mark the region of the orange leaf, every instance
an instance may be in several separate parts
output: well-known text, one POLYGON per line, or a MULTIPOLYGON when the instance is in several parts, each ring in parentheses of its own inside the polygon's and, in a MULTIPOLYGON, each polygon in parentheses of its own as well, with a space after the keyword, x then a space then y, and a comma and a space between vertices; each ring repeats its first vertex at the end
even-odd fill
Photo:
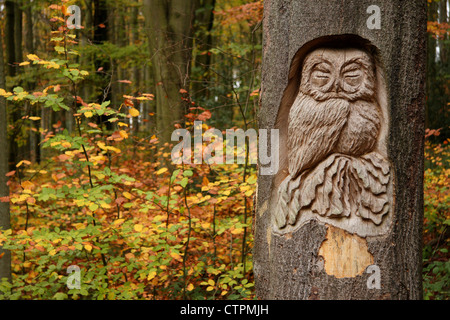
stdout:
POLYGON ((14 171, 11 171, 6 174, 7 177, 15 176, 13 175, 16 173, 15 169, 14 171))
POLYGON ((25 182, 22 182, 21 186, 26 190, 30 190, 35 186, 32 182, 28 181, 23 181, 25 182))
POLYGON ((210 111, 208 110, 205 111, 198 116, 198 120, 203 121, 210 119, 211 117, 212 116, 210 111))

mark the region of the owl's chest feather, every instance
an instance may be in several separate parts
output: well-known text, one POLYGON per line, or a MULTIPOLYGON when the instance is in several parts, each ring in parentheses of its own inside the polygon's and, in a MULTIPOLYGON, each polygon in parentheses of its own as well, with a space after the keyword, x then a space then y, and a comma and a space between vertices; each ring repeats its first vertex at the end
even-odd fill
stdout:
POLYGON ((379 107, 374 103, 363 101, 359 101, 351 104, 350 110, 347 122, 342 131, 338 142, 336 146, 335 152, 341 153, 353 156, 360 156, 373 151, 376 143, 380 128, 380 120, 379 107))

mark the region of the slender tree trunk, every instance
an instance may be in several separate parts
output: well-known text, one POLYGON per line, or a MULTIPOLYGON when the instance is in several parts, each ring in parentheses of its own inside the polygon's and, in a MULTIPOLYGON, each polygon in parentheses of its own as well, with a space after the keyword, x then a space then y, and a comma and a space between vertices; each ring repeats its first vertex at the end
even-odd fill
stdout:
MULTIPOLYGON (((96 53, 94 60, 94 65, 97 72, 101 79, 99 84, 102 91, 99 93, 98 102, 109 101, 113 102, 111 89, 113 78, 113 73, 114 71, 111 65, 110 57, 105 55, 107 54, 101 51, 96 53)), ((94 30, 94 45, 100 45, 108 41, 108 35, 112 26, 109 19, 107 0, 93 0, 94 14, 93 18, 94 30)), ((109 123, 106 116, 101 116, 99 119, 100 124, 104 124, 108 130, 112 128, 110 121, 109 123)))
MULTIPOLYGON (((432 113, 433 115, 433 107, 435 103, 435 92, 437 71, 436 58, 437 40, 430 34, 428 34, 427 51, 427 84, 426 88, 427 92, 427 100, 426 109, 425 124, 426 128, 431 128, 432 123, 434 123, 432 113)), ((427 12, 428 16, 428 21, 437 21, 438 16, 437 13, 438 5, 435 1, 428 4, 428 8, 427 12)))
MULTIPOLYGON (((7 185, 7 179, 6 174, 8 171, 8 146, 7 123, 6 101, 4 97, 0 97, 0 150, 3 150, 0 153, 0 198, 9 196, 9 189, 7 185)), ((0 246, 0 279, 6 278, 11 282, 11 255, 9 250, 4 250, 0 246)), ((10 220, 9 201, 0 201, 0 229, 5 230, 10 229, 10 220)), ((5 78, 4 58, 3 51, 3 38, 0 31, 0 88, 6 89, 5 78)))
POLYGON ((6 54, 7 72, 8 76, 12 77, 16 75, 16 67, 13 65, 16 61, 14 29, 15 25, 15 7, 16 5, 14 1, 5 1, 6 20, 5 27, 5 34, 6 44, 5 42, 6 50, 6 54))
POLYGON ((26 35, 25 46, 28 53, 33 53, 34 51, 34 42, 33 23, 33 19, 32 8, 33 4, 28 0, 25 9, 25 19, 26 35))
POLYGON ((279 143, 269 142, 268 153, 273 155, 278 148, 280 156, 278 166, 272 166, 274 172, 269 171, 266 164, 260 162, 255 220, 254 269, 257 296, 265 299, 422 299, 423 160, 426 47, 426 1, 372 0, 306 0, 302 1, 268 0, 264 4, 264 33, 261 105, 258 127, 279 132, 279 143), (349 91, 345 68, 350 65, 365 78, 358 84, 374 88, 368 95, 356 88, 354 100, 345 96, 349 91), (329 130, 337 130, 341 137, 354 137, 356 145, 344 139, 333 144, 329 130), (334 121, 338 118, 350 122, 342 130, 334 121), (381 160, 379 169, 363 159, 381 160), (359 103, 369 105, 364 111, 355 111, 359 103), (354 150, 355 146, 364 146, 363 156, 354 150), (375 135, 369 138, 362 135, 369 131, 375 135), (348 110, 348 114, 336 115, 343 110, 348 110), (369 122, 377 128, 368 130, 369 122), (347 164, 355 170, 346 171, 347 164), (377 175, 381 180, 368 178, 377 175), (334 145, 336 149, 326 149, 334 145))
POLYGON ((211 75, 210 67, 211 63, 211 55, 209 51, 212 47, 212 40, 213 40, 211 32, 214 24, 214 14, 213 12, 216 0, 197 0, 196 8, 199 8, 196 13, 196 22, 195 50, 196 54, 192 65, 197 69, 198 76, 192 84, 192 91, 191 93, 196 101, 203 101, 208 99, 210 95, 210 90, 209 90, 211 75))
MULTIPOLYGON (((81 34, 81 46, 84 47, 88 46, 93 39, 93 29, 92 0, 84 0, 84 19, 83 26, 85 27, 81 34)), ((91 81, 84 81, 82 85, 82 97, 84 101, 90 101, 92 93, 92 85, 91 81)), ((80 58, 81 64, 84 68, 88 68, 92 61, 92 54, 84 53, 80 58)))
POLYGON ((171 135, 175 124, 184 124, 183 116, 187 105, 182 99, 181 89, 189 90, 189 73, 192 50, 192 25, 196 0, 175 0, 171 1, 159 0, 145 0, 144 5, 147 28, 149 32, 149 38, 150 52, 154 79, 156 87, 155 92, 157 120, 157 133, 161 142, 170 142, 171 135))

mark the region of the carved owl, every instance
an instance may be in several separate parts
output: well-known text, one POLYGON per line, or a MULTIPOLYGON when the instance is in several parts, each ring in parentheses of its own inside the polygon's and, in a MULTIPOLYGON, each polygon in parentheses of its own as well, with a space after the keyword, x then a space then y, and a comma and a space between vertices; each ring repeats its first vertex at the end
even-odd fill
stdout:
POLYGON ((354 157, 358 157, 373 151, 379 134, 381 123, 381 112, 376 96, 376 76, 374 63, 367 53, 358 49, 344 49, 323 48, 315 50, 307 55, 303 63, 301 82, 298 95, 290 110, 288 124, 288 166, 291 179, 298 177, 303 171, 313 168, 328 156, 335 153, 354 157))

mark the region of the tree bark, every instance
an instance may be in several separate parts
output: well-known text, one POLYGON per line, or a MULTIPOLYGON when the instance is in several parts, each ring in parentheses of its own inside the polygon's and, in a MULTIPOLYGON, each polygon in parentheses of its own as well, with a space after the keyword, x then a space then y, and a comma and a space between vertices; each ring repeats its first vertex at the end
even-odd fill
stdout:
MULTIPOLYGON (((0 153, 0 198, 9 196, 9 189, 7 185, 8 178, 6 176, 8 169, 8 146, 7 123, 6 99, 0 96, 0 150, 3 150, 0 153)), ((5 277, 11 282, 11 255, 9 250, 3 250, 0 246, 0 280, 5 277)), ((10 229, 10 217, 9 202, 4 202, 0 201, 0 229, 5 230, 10 229)), ((5 78, 4 58, 3 51, 3 38, 0 36, 0 88, 6 89, 5 78)))
POLYGON ((5 27, 5 34, 6 44, 5 42, 6 50, 7 74, 12 77, 16 75, 16 68, 14 65, 15 61, 16 63, 15 44, 14 30, 15 24, 15 13, 14 9, 16 5, 13 1, 5 1, 6 20, 5 27))
POLYGON ((182 99, 181 89, 188 90, 189 86, 189 73, 192 50, 192 25, 196 0, 174 0, 170 1, 160 0, 144 0, 144 10, 148 31, 150 51, 153 74, 155 82, 155 93, 157 120, 157 133, 161 142, 170 142, 172 133, 175 124, 184 124, 183 118, 187 104, 182 99))
POLYGON ((200 102, 206 101, 210 97, 210 92, 209 88, 210 84, 211 76, 210 72, 211 58, 209 51, 212 47, 212 36, 211 32, 214 24, 214 14, 213 12, 216 0, 197 0, 196 8, 199 8, 196 13, 196 29, 195 46, 196 54, 193 60, 193 65, 197 70, 199 77, 192 84, 192 90, 191 94, 193 95, 195 101, 200 102))
MULTIPOLYGON (((259 174, 255 214, 254 270, 257 296, 261 299, 422 299, 423 160, 426 47, 426 2, 421 0, 404 1, 396 0, 380 0, 375 3, 380 8, 381 28, 373 28, 368 20, 374 13, 367 10, 375 2, 363 0, 308 0, 302 1, 266 0, 264 11, 262 87, 259 129, 278 129, 280 133, 280 146, 269 145, 269 151, 279 147, 280 156, 280 170, 273 176, 259 174), (363 51, 369 50, 377 67, 375 71, 378 81, 385 81, 386 94, 382 99, 387 111, 384 117, 386 129, 379 145, 384 145, 390 172, 392 191, 389 196, 388 224, 373 225, 373 233, 368 233, 358 224, 348 228, 344 226, 346 217, 325 219, 320 211, 301 223, 281 229, 274 219, 275 212, 280 209, 272 202, 280 188, 282 179, 286 176, 287 148, 286 128, 290 121, 287 116, 299 92, 304 57, 314 49, 330 45, 341 50, 348 48, 359 48, 363 51), (374 279, 380 281, 380 287, 375 284, 374 279)), ((362 212, 351 212, 351 217, 358 216, 362 212)), ((305 172, 306 177, 313 171, 314 167, 305 172)), ((321 189, 312 189, 317 197, 321 189)), ((297 222, 304 218, 297 215, 297 222)))

